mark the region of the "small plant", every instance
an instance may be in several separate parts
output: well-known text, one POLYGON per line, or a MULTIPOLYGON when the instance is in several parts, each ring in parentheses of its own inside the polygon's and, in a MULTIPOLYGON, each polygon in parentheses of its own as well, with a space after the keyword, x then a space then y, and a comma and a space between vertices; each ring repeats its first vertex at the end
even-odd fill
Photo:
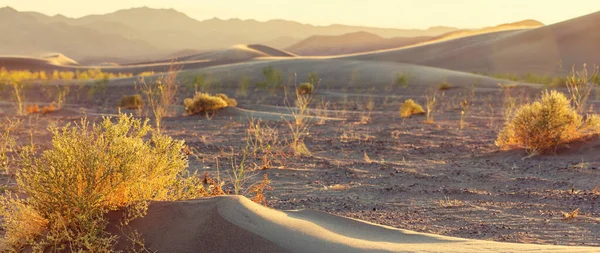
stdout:
POLYGON ((281 71, 277 70, 272 66, 267 66, 262 69, 263 78, 263 81, 256 84, 256 87, 260 89, 268 89, 272 95, 275 91, 275 89, 281 86, 283 82, 283 79, 281 71))
POLYGON ((40 113, 40 109, 38 105, 37 104, 34 104, 26 106, 25 110, 27 114, 33 114, 40 113))
POLYGON ((314 86, 318 84, 319 84, 320 80, 319 76, 316 72, 313 72, 309 73, 307 82, 313 85, 314 86))
POLYGON ((54 103, 49 104, 51 105, 45 106, 41 109, 42 114, 47 114, 53 112, 57 110, 57 108, 54 104, 54 103))
POLYGON ((446 81, 444 81, 438 85, 438 90, 442 90, 440 91, 451 89, 453 86, 449 83, 446 81))
POLYGON ((402 88, 408 88, 408 75, 405 73, 398 73, 396 74, 395 83, 396 85, 402 88))
POLYGON ((148 83, 142 76, 140 79, 141 90, 146 96, 147 103, 154 115, 157 132, 160 131, 161 127, 162 118, 170 115, 171 106, 175 101, 175 96, 179 87, 177 79, 177 67, 172 63, 167 74, 167 75, 159 77, 155 81, 148 83))
POLYGON ((462 129, 465 127, 465 118, 469 105, 469 101, 466 99, 462 101, 461 102, 460 104, 462 109, 461 112, 460 122, 459 126, 461 130, 462 129))
POLYGON ((272 190, 274 189, 270 186, 271 182, 268 178, 267 174, 264 174, 262 181, 253 185, 249 188, 249 192, 255 195, 250 199, 256 203, 261 204, 265 206, 267 206, 267 200, 264 194, 266 190, 272 190))
POLYGON ((16 144, 16 140, 11 133, 20 125, 20 121, 11 120, 7 118, 0 121, 0 169, 7 171, 10 160, 11 162, 11 157, 9 156, 9 152, 13 151, 16 144))
POLYGON ((305 145, 304 140, 310 133, 310 128, 313 123, 309 117, 309 106, 312 102, 313 96, 312 94, 301 94, 297 88, 295 90, 295 95, 296 99, 295 104, 295 108, 291 109, 292 107, 289 102, 287 92, 286 93, 285 100, 287 105, 290 109, 290 111, 294 119, 293 121, 285 120, 290 130, 291 136, 291 140, 289 141, 289 145, 293 153, 297 155, 305 155, 310 157, 311 153, 305 145))
POLYGON ((118 107, 131 110, 137 110, 141 109, 144 105, 143 99, 141 95, 137 94, 133 94, 135 95, 126 95, 122 96, 119 102, 118 107))
POLYGON ((426 92, 425 96, 426 100, 426 119, 425 123, 430 124, 431 124, 434 122, 432 113, 436 104, 437 104, 437 91, 435 91, 431 93, 430 92, 426 92))
POLYGON ((238 89, 236 91, 236 97, 247 97, 249 88, 250 88, 251 82, 250 78, 247 76, 243 76, 239 83, 238 89))
POLYGON ((300 95, 310 95, 312 94, 314 89, 314 85, 311 83, 302 83, 298 85, 296 92, 300 95))
POLYGON ((569 93, 571 97, 571 101, 574 107, 577 112, 582 113, 586 110, 587 101, 590 95, 593 88, 593 84, 592 82, 598 74, 598 69, 596 66, 592 72, 593 73, 588 73, 587 67, 584 63, 582 71, 575 71, 575 68, 573 66, 571 73, 566 80, 566 84, 569 93))
POLYGON ((446 197, 443 199, 438 201, 438 205, 441 207, 445 208, 449 208, 462 207, 466 205, 460 200, 452 199, 448 199, 450 198, 446 197))
POLYGON ((400 110, 400 116, 403 118, 411 117, 413 115, 418 115, 425 114, 425 112, 423 108, 418 104, 411 99, 408 99, 401 105, 400 110))
POLYGON ((555 152, 560 145, 584 136, 600 132, 600 117, 596 115, 588 115, 586 120, 571 106, 570 102, 565 95, 556 91, 545 91, 540 99, 530 104, 525 105, 519 108, 514 116, 505 126, 500 132, 495 144, 504 149, 519 147, 525 148, 528 153, 532 156, 549 152, 555 152))
POLYGON ((576 209, 570 212, 562 212, 564 221, 565 220, 569 220, 577 218, 579 214, 579 208, 576 209))
POLYGON ((217 111, 226 107, 232 106, 236 106, 237 102, 235 99, 231 98, 224 94, 211 95, 207 93, 196 93, 193 98, 188 98, 184 100, 184 105, 186 112, 190 115, 194 115, 202 113, 213 113, 217 111))

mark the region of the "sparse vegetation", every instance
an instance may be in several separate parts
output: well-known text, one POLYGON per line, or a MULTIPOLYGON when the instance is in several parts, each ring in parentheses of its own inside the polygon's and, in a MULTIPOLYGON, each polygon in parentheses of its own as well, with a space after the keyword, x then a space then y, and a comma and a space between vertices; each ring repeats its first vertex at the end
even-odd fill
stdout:
POLYGON ((126 95, 122 96, 119 102, 118 106, 121 108, 133 110, 137 110, 141 109, 144 105, 144 102, 142 96, 138 94, 133 94, 135 95, 126 95))
POLYGON ((274 67, 269 65, 269 66, 264 67, 262 70, 263 77, 263 81, 256 83, 256 87, 260 89, 268 89, 272 95, 275 91, 275 90, 283 84, 283 79, 281 71, 275 69, 274 67))
POLYGON ((231 98, 224 94, 211 95, 207 93, 196 93, 193 98, 188 98, 184 100, 184 105, 186 112, 190 115, 194 115, 202 113, 213 113, 217 111, 226 107, 232 106, 236 106, 237 102, 235 99, 231 98))
POLYGON ((447 90, 453 88, 453 86, 448 82, 444 80, 444 81, 439 84, 438 86, 438 90, 443 91, 443 90, 447 90))
POLYGON ((530 104, 524 105, 518 109, 515 115, 505 126, 500 132, 495 144, 504 149, 508 149, 517 147, 524 148, 531 156, 550 152, 555 152, 560 145, 587 135, 600 132, 600 117, 596 115, 588 115, 585 120, 571 105, 569 99, 562 93, 555 91, 545 91, 540 99, 530 104))
POLYGON ((425 112, 423 108, 418 104, 411 99, 408 99, 401 105, 400 110, 400 115, 402 118, 406 118, 411 116, 414 115, 418 115, 425 114, 425 112))
POLYGON ((9 164, 11 160, 11 156, 8 154, 14 150, 16 143, 16 139, 12 134, 20 124, 20 121, 12 120, 8 118, 0 120, 0 169, 7 171, 9 164))
POLYGON ((575 71, 575 68, 573 67, 570 75, 566 79, 566 86, 571 97, 570 98, 573 105, 576 111, 582 114, 586 108, 587 102, 593 88, 592 82, 598 75, 598 67, 594 68, 591 73, 588 73, 587 67, 584 63, 582 71, 575 71))
POLYGON ((396 85, 402 88, 406 88, 409 86, 408 81, 408 75, 405 73, 398 73, 396 74, 395 83, 396 85))
POLYGON ((298 85, 297 90, 296 92, 301 95, 308 95, 312 94, 314 89, 314 85, 311 83, 302 83, 298 85))
POLYGON ((290 109, 290 113, 292 114, 294 120, 285 120, 290 130, 291 135, 291 139, 288 143, 293 153, 297 155, 303 155, 310 156, 311 153, 306 146, 303 140, 309 135, 310 129, 313 123, 309 117, 309 112, 308 110, 313 98, 313 94, 300 94, 299 89, 295 89, 295 106, 291 106, 286 91, 286 103, 290 109))
POLYGON ((41 156, 36 156, 31 149, 25 149, 22 154, 23 161, 21 169, 17 175, 17 182, 21 191, 28 196, 24 199, 10 195, 1 198, 1 212, 5 233, 3 242, 11 249, 19 251, 26 245, 31 245, 34 252, 65 250, 73 252, 110 252, 118 236, 105 232, 107 221, 104 215, 111 210, 126 209, 134 212, 134 218, 144 214, 147 200, 179 200, 208 195, 198 177, 188 174, 186 158, 182 152, 183 141, 178 141, 154 131, 145 121, 136 120, 122 113, 114 124, 110 118, 106 118, 98 125, 89 123, 85 120, 73 126, 68 125, 61 129, 54 127, 50 129, 53 134, 52 147, 44 152, 41 156), (144 138, 150 133, 150 138, 144 138))
POLYGON ((175 103, 175 96, 179 87, 179 84, 177 80, 177 72, 178 70, 176 66, 172 64, 167 74, 156 79, 148 83, 143 77, 139 79, 139 84, 140 82, 142 92, 146 97, 147 104, 154 115, 156 128, 159 132, 161 129, 161 122, 163 117, 169 116, 172 104, 175 103))
POLYGON ((425 93, 426 103, 426 119, 425 123, 430 124, 432 124, 434 122, 432 113, 436 104, 437 104, 437 91, 432 91, 434 92, 429 91, 425 93))

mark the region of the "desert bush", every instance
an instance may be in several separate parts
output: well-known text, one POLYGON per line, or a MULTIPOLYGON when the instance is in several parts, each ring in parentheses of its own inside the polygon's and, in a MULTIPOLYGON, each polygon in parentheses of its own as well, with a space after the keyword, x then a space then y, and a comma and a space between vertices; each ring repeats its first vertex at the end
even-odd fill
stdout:
POLYGON ((211 113, 229 106, 236 106, 237 102, 235 99, 231 98, 224 94, 211 95, 207 93, 196 93, 193 98, 188 98, 184 100, 184 106, 186 111, 189 115, 193 115, 201 113, 211 113))
POLYGON ((272 94, 275 90, 275 88, 280 87, 282 84, 283 80, 281 71, 277 70, 272 66, 267 66, 262 69, 263 78, 263 81, 260 82, 256 84, 256 87, 260 89, 269 89, 272 94))
POLYGON ((15 251, 19 251, 24 244, 32 245, 34 252, 54 252, 58 251, 81 252, 110 252, 118 237, 105 231, 108 222, 105 216, 109 211, 124 209, 137 211, 137 215, 145 214, 146 200, 177 200, 207 195, 199 178, 188 174, 186 157, 182 152, 183 142, 161 134, 152 129, 145 121, 137 120, 122 113, 115 122, 110 118, 106 118, 99 124, 91 124, 84 119, 80 124, 68 125, 62 128, 53 127, 49 128, 53 135, 52 147, 37 157, 30 149, 24 149, 22 154, 23 164, 17 175, 17 182, 20 190, 29 197, 25 199, 10 196, 0 197, 0 212, 5 222, 1 223, 6 232, 3 242, 15 251))
POLYGON ((296 89, 297 89, 296 92, 300 95, 307 95, 312 94, 314 89, 314 85, 311 83, 302 83, 298 85, 296 89))
POLYGON ((566 79, 566 86, 570 95, 572 104, 578 112, 581 113, 586 109, 587 101, 590 95, 593 88, 593 79, 597 76, 598 72, 598 68, 596 67, 589 73, 585 64, 584 63, 582 71, 576 71, 573 66, 571 73, 566 79))
POLYGON ((307 82, 313 85, 313 86, 319 84, 320 80, 321 80, 319 76, 316 72, 312 72, 308 74, 308 78, 307 82))
POLYGON ((540 99, 532 103, 521 106, 517 111, 514 116, 505 126, 500 132, 496 141, 496 145, 504 149, 516 148, 524 148, 531 156, 550 152, 555 152, 560 145, 581 137, 591 134, 596 133, 600 131, 600 118, 596 115, 589 115, 586 120, 571 106, 569 99, 562 93, 555 91, 545 91, 540 99))
POLYGON ((396 76, 395 80, 395 84, 399 86, 399 87, 406 88, 408 87, 408 75, 405 73, 397 73, 396 76))
POLYGON ((20 121, 11 120, 8 118, 4 118, 6 119, 0 120, 0 169, 8 170, 8 166, 11 159, 9 154, 14 148, 16 144, 15 137, 11 133, 20 125, 20 121))
POLYGON ((161 126, 162 118, 170 115, 172 105, 175 101, 175 96, 179 88, 179 84, 177 80, 177 75, 178 67, 172 64, 167 74, 159 77, 151 82, 147 82, 143 77, 140 77, 139 82, 143 93, 145 94, 147 103, 154 115, 157 132, 161 130, 161 126))
POLYGON ((438 85, 438 90, 447 90, 452 88, 452 85, 446 81, 444 81, 438 85))
POLYGON ((126 95, 122 96, 118 105, 121 108, 136 110, 141 109, 144 105, 143 99, 141 95, 137 94, 133 94, 135 95, 126 95))
POLYGON ((421 105, 418 104, 411 99, 407 99, 400 107, 400 115, 402 118, 406 118, 415 115, 425 114, 425 112, 421 105))
POLYGON ((41 111, 38 105, 37 104, 34 104, 26 106, 25 110, 27 114, 31 114, 40 113, 41 111))
POLYGON ((248 95, 248 91, 250 87, 251 81, 250 77, 246 76, 245 76, 241 78, 238 88, 236 90, 236 96, 239 97, 247 97, 248 95))

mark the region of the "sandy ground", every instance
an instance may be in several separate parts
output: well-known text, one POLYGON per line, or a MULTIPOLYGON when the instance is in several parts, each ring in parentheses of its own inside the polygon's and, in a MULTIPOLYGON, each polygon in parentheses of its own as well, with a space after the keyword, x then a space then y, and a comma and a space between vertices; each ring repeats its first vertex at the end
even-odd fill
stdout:
MULTIPOLYGON (((536 33, 555 33, 555 38, 543 40, 546 46, 556 42, 570 50, 547 51, 571 55, 570 61, 595 56, 588 48, 577 46, 594 41, 594 33, 584 33, 589 23, 599 17, 597 13, 566 22, 527 31, 513 31, 474 36, 420 47, 336 58, 301 58, 258 45, 243 46, 213 54, 200 54, 192 61, 183 64, 179 79, 182 83, 172 115, 163 120, 164 132, 184 141, 198 153, 190 158, 190 169, 227 179, 232 150, 242 150, 249 119, 254 118, 277 130, 282 141, 289 137, 289 128, 283 120, 292 118, 284 88, 268 91, 241 87, 244 77, 252 83, 260 82, 262 68, 271 65, 283 72, 285 86, 288 91, 297 83, 305 81, 309 73, 316 72, 321 78, 310 111, 311 129, 305 141, 312 156, 293 156, 281 151, 272 157, 270 169, 255 171, 250 184, 268 174, 274 190, 267 192, 269 209, 258 206, 243 198, 231 197, 153 205, 145 222, 141 220, 137 226, 146 236, 148 246, 170 252, 185 252, 204 246, 207 251, 254 252, 484 252, 488 251, 583 252, 600 251, 600 219, 599 194, 592 192, 600 183, 600 140, 594 138, 582 143, 573 143, 556 154, 524 159, 524 151, 500 151, 493 143, 504 122, 510 100, 518 105, 529 102, 539 96, 542 85, 518 83, 510 89, 500 87, 510 82, 458 71, 434 67, 452 63, 443 59, 457 53, 467 58, 458 57, 450 69, 462 69, 478 63, 470 60, 482 58, 479 67, 511 66, 528 72, 548 69, 547 57, 516 57, 509 65, 508 60, 516 51, 489 54, 490 45, 504 45, 512 40, 518 45, 540 37, 536 33), (183 116, 181 101, 194 93, 188 84, 197 74, 206 74, 210 84, 202 89, 214 93, 224 93, 238 100, 238 107, 226 109, 209 118, 201 116, 183 116), (412 99, 424 105, 426 94, 437 96, 433 111, 434 124, 426 124, 423 116, 401 119, 398 110, 403 100, 412 99), (402 63, 404 53, 415 59, 436 62, 431 67, 402 63), (587 36, 579 40, 562 40, 569 29, 587 36), (401 87, 393 82, 398 74, 407 74, 407 87, 401 87), (460 128, 461 102, 466 100, 469 105, 464 117, 464 126, 460 128), (579 209, 579 217, 565 220, 562 213, 579 209), (442 82, 451 84, 448 90, 437 90, 442 82), (432 55, 417 53, 428 48, 432 55), (500 65, 490 60, 503 59, 500 65), (457 50, 444 50, 450 45, 457 50)), ((104 90, 91 83, 65 83, 31 84, 24 91, 26 103, 44 105, 52 102, 59 87, 70 87, 67 102, 63 109, 46 115, 15 116, 15 105, 8 89, 0 90, 0 116, 22 121, 22 126, 15 134, 21 144, 34 143, 39 150, 49 148, 51 135, 46 128, 51 124, 62 125, 87 117, 94 122, 118 112, 117 104, 121 96, 138 93, 135 78, 111 80, 104 90)), ((59 66, 63 69, 75 69, 83 67, 58 65, 40 59, 2 58, 13 63, 40 69, 59 66)), ((168 67, 167 63, 157 62, 138 66, 111 66, 106 70, 126 72, 168 67)), ((14 168, 2 176, 3 190, 15 189, 14 168)), ((594 89, 590 101, 590 111, 598 113, 600 91, 594 89)), ((259 157, 251 157, 247 164, 262 164, 259 157)), ((125 111, 144 118, 149 112, 125 111)), ((284 144, 276 143, 276 150, 285 151, 284 144)), ((241 159, 238 151, 233 158, 241 159)))
MULTIPOLYGON (((288 129, 281 119, 290 116, 282 90, 271 95, 266 91, 250 89, 246 96, 239 94, 238 80, 245 76, 257 81, 262 67, 271 64, 289 72, 297 70, 299 80, 309 71, 318 70, 323 80, 316 93, 311 114, 315 119, 306 143, 313 156, 279 158, 269 170, 256 171, 255 181, 267 174, 272 181, 273 191, 268 192, 268 206, 278 210, 309 209, 362 220, 401 229, 433 234, 488 241, 575 246, 599 246, 600 221, 597 195, 592 193, 600 177, 600 158, 596 155, 600 146, 598 140, 575 145, 557 155, 541 156, 523 160, 523 151, 501 152, 492 144, 504 121, 503 112, 507 98, 511 97, 522 103, 533 100, 542 89, 534 85, 526 85, 504 90, 496 84, 503 81, 465 73, 405 64, 332 60, 287 60, 258 61, 184 72, 180 74, 182 81, 193 74, 206 73, 219 82, 208 88, 212 92, 223 92, 237 98, 240 106, 222 111, 210 119, 199 116, 187 117, 181 116, 182 106, 177 106, 177 112, 163 123, 168 134, 180 139, 199 151, 199 157, 190 156, 191 168, 216 175, 218 160, 222 178, 227 178, 227 165, 231 148, 238 150, 244 146, 244 135, 250 118, 258 118, 278 130, 285 139, 288 129), (437 92, 438 101, 433 113, 435 124, 425 124, 423 117, 399 118, 399 104, 410 97, 423 105, 425 92, 436 88, 440 80, 447 80, 454 88, 437 92), (396 72, 405 72, 411 76, 408 89, 390 85, 396 72), (460 101, 469 100, 464 129, 459 129, 460 101), (581 211, 576 219, 564 220, 562 213, 577 209, 581 211)), ((116 103, 122 95, 136 93, 133 78, 111 81, 106 91, 95 93, 92 100, 88 96, 89 86, 73 85, 64 109, 47 115, 20 116, 24 126, 16 135, 22 143, 34 142, 41 149, 48 148, 50 136, 46 128, 51 122, 60 125, 78 120, 85 115, 93 120, 117 113, 116 103)), ((416 250, 466 252, 468 246, 472 252, 526 250, 527 246, 500 245, 466 241, 446 247, 441 244, 414 244, 403 236, 406 232, 385 227, 386 237, 398 237, 384 247, 386 251, 416 250)), ((228 220, 229 231, 259 245, 265 241, 276 241, 273 252, 297 249, 285 240, 268 235, 245 223, 241 224, 228 220)), ((352 252, 347 247, 380 252, 380 246, 349 240, 352 236, 332 231, 306 240, 342 240, 339 252, 352 252)), ((354 221, 335 218, 313 211, 286 212, 311 221, 312 226, 331 219, 349 226, 354 221)), ((52 101, 33 84, 26 93, 27 101, 42 104, 52 101)), ((0 110, 4 116, 14 117, 14 104, 10 102, 9 90, 3 90, 0 110)), ((539 247, 535 250, 562 251, 592 251, 598 248, 551 248, 539 247)), ((182 86, 178 100, 191 96, 191 92, 182 86)), ((427 235, 418 235, 425 240, 456 240, 427 235)), ((597 109, 599 93, 594 92, 591 104, 597 109)), ((287 219, 271 221, 291 229, 287 219)), ((147 240, 157 247, 166 247, 151 239, 147 240)), ((365 232, 364 236, 376 237, 377 233, 365 232)), ((383 228, 365 225, 369 231, 383 228)), ((199 204, 201 211, 210 206, 199 204)), ((4 176, 9 185, 14 181, 4 176)), ((313 252, 323 249, 316 245, 313 252)))

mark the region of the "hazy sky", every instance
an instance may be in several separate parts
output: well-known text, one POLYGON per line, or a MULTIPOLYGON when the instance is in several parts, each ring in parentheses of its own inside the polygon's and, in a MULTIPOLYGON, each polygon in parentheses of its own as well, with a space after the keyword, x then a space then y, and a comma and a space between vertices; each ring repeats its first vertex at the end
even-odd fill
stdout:
POLYGON ((61 14, 71 17, 79 17, 91 14, 103 14, 126 8, 146 6, 154 8, 173 8, 199 20, 215 17, 226 19, 232 18, 251 19, 262 21, 273 19, 283 19, 318 25, 341 24, 401 28, 424 28, 440 25, 468 28, 475 28, 528 19, 535 19, 546 24, 554 23, 595 12, 600 10, 600 0, 402 0, 0 0, 0 6, 10 6, 20 11, 36 11, 50 15, 61 14))

